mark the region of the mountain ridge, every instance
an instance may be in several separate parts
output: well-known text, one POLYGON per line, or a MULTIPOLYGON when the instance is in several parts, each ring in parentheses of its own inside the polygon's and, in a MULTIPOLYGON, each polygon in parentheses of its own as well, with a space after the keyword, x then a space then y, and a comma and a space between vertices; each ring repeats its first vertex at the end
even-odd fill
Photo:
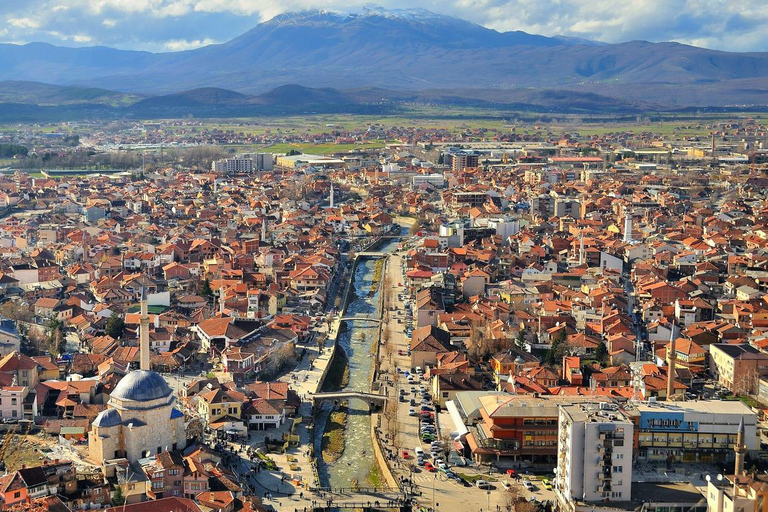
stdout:
POLYGON ((0 44, 0 80, 24 80, 115 91, 155 97, 204 88, 220 88, 255 97, 290 83, 312 88, 343 90, 378 87, 393 91, 496 89, 501 91, 554 90, 598 95, 624 102, 655 104, 670 108, 740 104, 768 105, 768 53, 732 53, 675 43, 628 42, 613 44, 598 44, 558 36, 548 37, 518 31, 500 32, 460 19, 423 10, 389 11, 371 7, 362 14, 343 14, 319 10, 281 14, 226 42, 178 52, 155 53, 99 47, 66 48, 38 43, 23 45, 0 44))

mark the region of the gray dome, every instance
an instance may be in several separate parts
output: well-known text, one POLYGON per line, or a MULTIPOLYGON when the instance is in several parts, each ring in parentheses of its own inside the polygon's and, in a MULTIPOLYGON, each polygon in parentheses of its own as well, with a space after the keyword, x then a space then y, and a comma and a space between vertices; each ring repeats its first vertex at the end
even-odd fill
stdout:
POLYGON ((105 428, 119 425, 123 421, 120 415, 116 409, 108 409, 99 413, 93 422, 93 426, 105 428))
POLYGON ((170 395, 172 391, 165 380, 160 375, 153 371, 143 370, 134 370, 123 377, 112 392, 111 397, 121 400, 140 401, 151 401, 166 397, 170 395))

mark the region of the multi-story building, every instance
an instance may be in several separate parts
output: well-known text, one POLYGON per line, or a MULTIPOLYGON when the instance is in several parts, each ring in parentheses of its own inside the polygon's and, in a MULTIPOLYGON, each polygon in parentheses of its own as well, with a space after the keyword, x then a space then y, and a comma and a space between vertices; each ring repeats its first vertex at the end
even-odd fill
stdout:
POLYGON ((590 502, 615 501, 629 501, 631 497, 632 467, 633 422, 623 414, 615 404, 603 403, 599 404, 583 404, 564 406, 560 408, 558 438, 558 459, 556 469, 556 494, 563 510, 576 510, 570 506, 576 501, 590 502))
POLYGON ((461 151, 456 153, 451 153, 451 167, 453 172, 459 172, 467 168, 473 168, 478 167, 479 161, 479 154, 472 151, 461 151))
POLYGON ((217 160, 212 162, 212 171, 219 174, 242 173, 248 173, 256 171, 269 171, 273 169, 274 165, 274 159, 272 154, 268 153, 258 153, 251 155, 243 155, 225 159, 217 160))
MULTIPOLYGON (((507 462, 553 463, 556 459, 558 444, 558 431, 559 407, 585 402, 599 403, 600 398, 592 396, 549 396, 542 398, 525 395, 511 395, 507 393, 489 393, 477 398, 477 413, 459 409, 460 416, 467 418, 477 417, 473 424, 468 426, 469 432, 466 436, 467 445, 476 461, 499 461, 503 459, 507 462)), ((475 401, 468 401, 461 396, 469 392, 458 392, 454 402, 461 406, 475 401)))
POLYGON ((737 394, 748 393, 755 393, 758 389, 758 382, 760 378, 768 373, 768 355, 748 344, 710 344, 710 371, 720 384, 737 394))
POLYGON ((24 417, 23 408, 24 400, 28 392, 28 388, 24 386, 4 386, 0 388, 0 419, 13 418, 20 419, 24 417))
POLYGON ((626 411, 636 421, 638 433, 637 458, 644 461, 677 461, 711 463, 732 461, 734 457, 733 447, 736 442, 739 424, 743 418, 745 429, 745 443, 748 451, 759 451, 759 440, 756 429, 757 415, 747 406, 739 401, 702 400, 682 402, 646 402, 626 411))

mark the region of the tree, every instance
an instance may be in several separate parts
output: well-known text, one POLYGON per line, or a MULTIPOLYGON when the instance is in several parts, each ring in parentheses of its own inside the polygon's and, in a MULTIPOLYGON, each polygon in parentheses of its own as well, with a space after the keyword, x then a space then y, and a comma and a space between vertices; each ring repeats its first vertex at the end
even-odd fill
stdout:
POLYGON ((562 357, 569 352, 569 347, 567 341, 566 328, 563 328, 559 333, 556 339, 552 343, 550 349, 547 351, 545 359, 547 364, 554 365, 562 361, 562 357))
POLYGON ((526 345, 526 340, 527 330, 524 328, 518 332, 516 339, 516 344, 517 348, 521 349, 525 349, 526 345))
POLYGON ((291 156, 303 154, 301 152, 295 149, 290 149, 286 154, 286 156, 291 156))
POLYGON ((214 294, 210 284, 210 280, 207 278, 203 281, 200 293, 202 296, 208 298, 213 297, 214 294))
POLYGON ((106 334, 117 340, 120 339, 124 331, 125 324, 123 319, 119 316, 115 314, 111 315, 106 324, 106 334))
POLYGON ((607 346, 604 341, 600 341, 595 351, 595 359, 605 366, 608 362, 609 358, 609 354, 607 346))
POLYGON ((55 318, 51 318, 46 326, 46 330, 47 338, 46 336, 47 350, 56 357, 63 352, 65 348, 64 325, 62 321, 55 318))
POLYGON ((125 498, 122 491, 122 487, 118 485, 115 490, 112 496, 111 502, 113 506, 121 506, 125 504, 125 498))

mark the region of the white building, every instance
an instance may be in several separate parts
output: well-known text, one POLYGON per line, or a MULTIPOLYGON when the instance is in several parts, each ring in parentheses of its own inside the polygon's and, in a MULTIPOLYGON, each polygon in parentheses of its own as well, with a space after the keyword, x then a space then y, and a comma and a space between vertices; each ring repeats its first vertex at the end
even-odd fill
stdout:
POLYGON ((28 388, 24 386, 5 386, 0 388, 0 418, 10 418, 23 419, 23 402, 27 394, 28 388))
POLYGON ((412 177, 412 184, 413 188, 417 188, 423 184, 428 184, 437 188, 444 188, 446 184, 446 181, 443 175, 438 173, 432 173, 434 174, 422 175, 424 174, 417 175, 412 177))
POLYGON ((600 404, 580 404, 561 407, 559 416, 558 459, 556 470, 556 493, 562 510, 576 510, 576 502, 627 501, 631 500, 633 424, 614 404, 602 403, 600 404))
POLYGON ((225 174, 229 174, 248 173, 256 171, 268 171, 273 169, 274 163, 273 155, 269 153, 257 153, 252 155, 243 155, 215 161, 212 162, 212 171, 216 173, 225 174))

